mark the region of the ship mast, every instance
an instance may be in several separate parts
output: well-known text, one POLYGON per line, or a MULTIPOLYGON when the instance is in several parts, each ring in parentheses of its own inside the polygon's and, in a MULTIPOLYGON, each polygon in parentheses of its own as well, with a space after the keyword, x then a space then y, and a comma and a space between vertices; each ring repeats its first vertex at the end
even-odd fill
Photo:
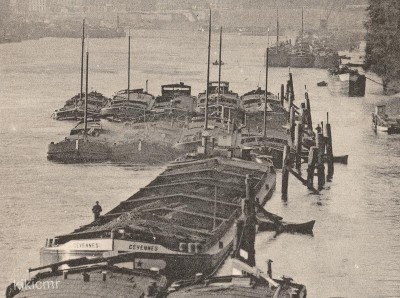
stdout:
POLYGON ((211 10, 210 8, 209 19, 209 29, 208 48, 208 53, 207 72, 207 81, 206 92, 205 111, 205 118, 204 129, 207 130, 208 128, 208 111, 209 91, 209 87, 210 67, 210 61, 211 41, 211 10))
POLYGON ((85 96, 85 100, 84 119, 84 138, 86 138, 87 134, 87 113, 88 95, 88 74, 89 56, 89 42, 87 42, 86 57, 86 77, 85 96))
POLYGON ((218 99, 217 104, 220 99, 220 95, 221 81, 221 75, 222 57, 222 25, 220 28, 220 38, 219 55, 219 67, 218 84, 218 99))
POLYGON ((276 52, 278 55, 279 41, 279 13, 278 6, 276 10, 277 26, 277 31, 276 29, 277 35, 276 48, 276 52))
POLYGON ((304 49, 303 48, 304 44, 303 46, 304 39, 303 41, 304 37, 304 21, 303 6, 302 8, 302 16, 301 31, 301 51, 302 53, 304 49))
MULTIPOLYGON (((81 74, 80 91, 80 102, 82 102, 83 96, 83 77, 84 59, 84 51, 85 27, 85 19, 83 19, 82 31, 81 52, 81 74)), ((75 99, 75 109, 77 106, 77 99, 75 99)))
POLYGON ((130 96, 130 63, 131 57, 130 59, 131 42, 131 38, 130 31, 129 29, 128 44, 128 74, 127 91, 127 98, 129 102, 130 96))
MULTIPOLYGON (((266 137, 267 121, 267 104, 268 86, 268 72, 269 56, 268 58, 269 50, 269 41, 266 50, 266 64, 265 62, 266 67, 265 86, 265 97, 264 110, 263 125, 264 123, 263 132, 263 137, 266 137)), ((268 37, 269 35, 269 28, 268 30, 268 37)))

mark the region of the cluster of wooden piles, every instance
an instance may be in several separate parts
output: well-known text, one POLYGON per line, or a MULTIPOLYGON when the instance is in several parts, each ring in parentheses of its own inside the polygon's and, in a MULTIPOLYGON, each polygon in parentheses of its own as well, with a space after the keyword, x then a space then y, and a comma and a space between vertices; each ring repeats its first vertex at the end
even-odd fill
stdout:
POLYGON ((282 197, 287 199, 289 174, 292 174, 311 190, 316 193, 322 190, 326 182, 332 179, 334 172, 334 162, 347 163, 347 156, 334 157, 333 152, 332 134, 331 125, 329 122, 329 113, 327 113, 327 120, 325 126, 322 121, 315 129, 313 127, 310 100, 307 90, 305 93, 304 101, 299 109, 293 102, 294 98, 293 85, 288 83, 289 94, 288 98, 289 102, 289 110, 290 112, 288 133, 289 131, 288 143, 284 148, 283 156, 282 179, 282 197), (302 177, 301 172, 303 163, 307 163, 307 178, 302 177), (314 189, 314 178, 316 175, 318 179, 318 187, 314 189), (325 162, 327 165, 327 172, 325 176, 325 162))

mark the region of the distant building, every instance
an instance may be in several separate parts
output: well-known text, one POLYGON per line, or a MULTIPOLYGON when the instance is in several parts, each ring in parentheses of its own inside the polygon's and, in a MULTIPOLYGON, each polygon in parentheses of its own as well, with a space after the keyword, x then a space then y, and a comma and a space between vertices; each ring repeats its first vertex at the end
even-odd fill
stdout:
POLYGON ((10 6, 13 13, 19 14, 34 13, 32 14, 44 13, 48 11, 48 7, 47 2, 48 4, 49 0, 11 0, 10 2, 10 6))
POLYGON ((47 0, 29 0, 28 7, 28 11, 30 12, 41 13, 45 13, 47 10, 47 0))

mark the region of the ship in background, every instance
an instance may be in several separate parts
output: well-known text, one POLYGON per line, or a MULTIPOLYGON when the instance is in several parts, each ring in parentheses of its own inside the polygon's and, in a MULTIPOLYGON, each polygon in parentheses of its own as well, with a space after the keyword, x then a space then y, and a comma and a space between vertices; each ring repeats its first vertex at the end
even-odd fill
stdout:
POLYGON ((54 111, 51 116, 53 119, 60 120, 79 120, 83 119, 85 115, 88 117, 97 117, 100 115, 100 111, 106 104, 110 99, 106 97, 102 94, 96 91, 88 93, 87 89, 85 94, 83 90, 84 76, 84 47, 85 43, 86 31, 85 19, 83 19, 82 27, 81 44, 81 56, 80 79, 80 93, 74 96, 65 102, 65 105, 61 108, 54 111))
POLYGON ((316 48, 314 51, 314 68, 319 68, 326 69, 334 67, 338 67, 340 63, 340 58, 337 52, 336 52, 329 48, 325 47, 319 47, 321 48, 316 48))
POLYGON ((163 119, 172 117, 178 120, 185 120, 186 117, 190 117, 194 115, 196 106, 196 97, 191 95, 191 86, 187 85, 181 81, 179 84, 167 84, 161 86, 161 95, 156 97, 154 104, 152 108, 152 113, 155 119, 163 119))
MULTIPOLYGON (((51 117, 56 120, 78 120, 83 119, 85 111, 85 93, 81 93, 74 96, 70 99, 66 101, 64 107, 54 111, 51 117)), ((103 108, 110 99, 106 97, 102 94, 96 91, 91 91, 93 92, 88 93, 87 100, 87 112, 89 117, 99 117, 101 109, 103 108)))
POLYGON ((279 22, 279 11, 277 7, 276 12, 276 39, 277 37, 275 46, 271 47, 268 54, 269 55, 268 60, 268 65, 272 67, 288 67, 289 65, 289 58, 291 51, 292 47, 291 42, 285 41, 287 42, 280 42, 279 37, 280 39, 279 22))
POLYGON ((340 60, 339 56, 336 51, 330 48, 326 45, 326 41, 322 36, 322 32, 316 33, 310 32, 307 34, 304 33, 304 13, 302 8, 302 21, 300 34, 293 45, 291 40, 282 43, 279 39, 280 35, 279 28, 279 12, 277 8, 277 37, 276 44, 270 48, 268 65, 272 67, 282 67, 305 68, 330 68, 339 66, 340 60))
MULTIPOLYGON (((88 90, 89 52, 87 48, 86 53, 86 88, 84 102, 84 107, 83 128, 80 123, 71 131, 71 135, 62 141, 57 143, 51 142, 48 147, 47 159, 53 161, 67 163, 101 162, 108 160, 110 155, 110 146, 103 140, 98 139, 101 131, 101 124, 95 121, 90 124, 88 122, 88 90)), ((82 35, 82 49, 84 46, 84 32, 82 35)), ((83 29, 84 27, 84 21, 83 23, 83 29)))
POLYGON ((127 69, 128 73, 127 78, 127 88, 116 93, 112 100, 110 100, 104 108, 100 110, 101 117, 107 118, 113 121, 133 121, 140 122, 145 121, 147 115, 149 115, 154 103, 155 97, 147 92, 147 80, 146 83, 146 92, 142 88, 132 89, 130 88, 131 58, 131 36, 129 32, 128 41, 128 62, 127 69))
POLYGON ((111 100, 100 110, 101 117, 106 118, 110 120, 119 122, 122 121, 131 121, 135 120, 139 122, 145 121, 145 117, 149 115, 151 110, 154 103, 154 96, 146 92, 143 88, 137 89, 129 89, 129 93, 127 89, 117 92, 111 100))

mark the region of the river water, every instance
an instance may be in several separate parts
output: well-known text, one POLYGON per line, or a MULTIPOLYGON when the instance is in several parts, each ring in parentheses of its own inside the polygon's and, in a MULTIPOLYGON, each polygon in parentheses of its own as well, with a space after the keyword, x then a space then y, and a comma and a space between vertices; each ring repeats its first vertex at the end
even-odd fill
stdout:
MULTIPOLYGON (((257 240, 257 262, 261 268, 266 269, 265 259, 273 259, 273 276, 287 275, 308 286, 309 297, 400 297, 400 140, 398 136, 376 135, 371 128, 371 113, 377 103, 386 103, 399 114, 399 100, 379 95, 380 87, 367 80, 367 94, 365 98, 332 97, 326 88, 316 87, 316 82, 327 79, 326 71, 311 69, 293 69, 297 105, 303 100, 304 84, 308 88, 315 121, 325 120, 328 111, 333 130, 334 150, 335 155, 349 154, 349 165, 336 165, 334 178, 319 195, 312 195, 291 175, 288 202, 280 201, 280 174, 277 191, 266 207, 291 221, 317 220, 313 236, 291 235, 286 234, 275 237, 271 232, 259 233, 257 240)), ((79 39, 42 39, 0 45, 0 178, 0 254, 1 258, 0 287, 4 288, 8 283, 27 278, 27 268, 39 265, 39 251, 48 237, 68 232, 92 220, 91 207, 98 199, 106 212, 146 184, 161 171, 162 167, 145 167, 136 165, 117 165, 109 163, 90 165, 64 165, 51 163, 46 160, 47 143, 62 139, 72 126, 72 122, 59 122, 49 119, 52 111, 62 106, 66 99, 79 92, 80 44, 79 39)), ((193 95, 205 90, 207 49, 207 32, 160 31, 132 31, 132 87, 144 87, 148 78, 150 92, 156 95, 160 93, 160 85, 182 81, 193 86, 193 95)), ((225 63, 222 72, 223 79, 230 81, 232 90, 242 94, 264 83, 263 56, 266 40, 260 37, 232 35, 224 36, 222 59, 225 63)), ((115 92, 126 87, 127 39, 90 39, 90 69, 89 88, 110 96, 115 92)), ((288 69, 272 67, 269 74, 269 90, 277 94, 288 76, 288 69)), ((215 33, 212 44, 212 62, 218 58, 218 40, 215 33)), ((217 79, 217 66, 211 69, 212 79, 217 79)))

